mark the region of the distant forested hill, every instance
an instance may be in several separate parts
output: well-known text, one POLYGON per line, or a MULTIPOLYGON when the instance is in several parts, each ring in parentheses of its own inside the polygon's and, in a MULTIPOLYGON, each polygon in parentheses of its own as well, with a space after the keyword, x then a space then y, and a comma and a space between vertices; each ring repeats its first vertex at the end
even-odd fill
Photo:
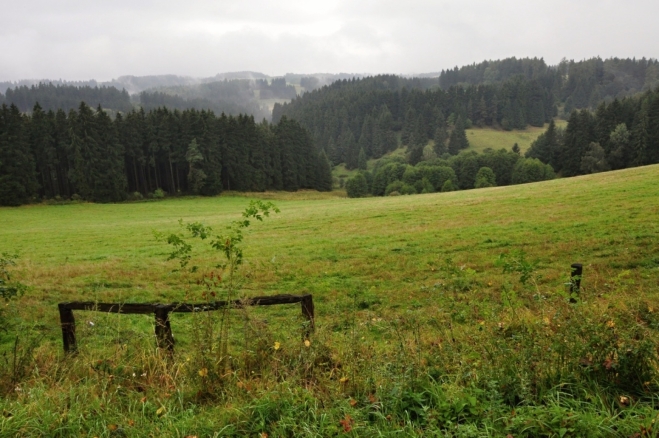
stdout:
POLYGON ((446 152, 454 154, 465 148, 465 141, 449 142, 454 131, 461 135, 461 131, 470 125, 489 126, 506 129, 522 129, 529 125, 542 126, 560 112, 567 117, 574 108, 595 108, 599 103, 636 94, 659 85, 659 64, 656 60, 614 59, 603 60, 598 58, 577 62, 564 60, 557 66, 549 66, 541 59, 509 59, 485 62, 441 72, 438 78, 418 78, 408 79, 391 75, 339 81, 310 93, 306 93, 289 103, 274 106, 273 115, 275 121, 284 115, 296 119, 311 132, 316 143, 325 150, 334 163, 345 162, 348 168, 357 168, 360 149, 364 151, 366 158, 377 158, 398 145, 393 139, 399 134, 403 145, 418 149, 433 138, 439 154, 446 152))
POLYGON ((523 59, 511 58, 495 61, 487 61, 440 72, 439 84, 444 89, 459 85, 475 85, 499 83, 516 76, 522 76, 528 79, 542 79, 544 83, 551 84, 551 91, 559 103, 564 103, 567 115, 574 108, 594 108, 602 101, 610 101, 616 98, 621 98, 655 88, 659 83, 659 61, 652 59, 628 59, 612 58, 603 60, 599 57, 581 61, 564 60, 556 66, 548 66, 543 59, 523 59))
POLYGON ((273 113, 274 122, 284 116, 298 120, 312 135, 317 145, 324 149, 334 164, 345 162, 349 168, 357 168, 359 154, 362 149, 367 157, 377 158, 399 146, 396 137, 399 131, 402 144, 413 147, 421 147, 427 144, 429 139, 436 139, 439 154, 445 152, 456 153, 469 145, 462 139, 449 140, 453 133, 459 134, 472 123, 481 126, 500 126, 506 129, 522 129, 528 125, 541 126, 556 115, 555 97, 550 93, 551 85, 542 79, 528 79, 519 75, 500 83, 467 87, 453 86, 447 90, 439 89, 437 78, 419 78, 407 79, 391 75, 359 79, 343 80, 301 96, 289 103, 275 106, 273 113))
POLYGON ((55 111, 59 109, 66 111, 77 108, 82 101, 94 107, 99 105, 115 111, 128 112, 133 108, 129 95, 125 90, 121 91, 113 87, 84 85, 82 86, 40 83, 36 85, 29 86, 25 85, 7 89, 5 96, 0 95, 0 103, 15 104, 21 112, 30 112, 37 102, 43 110, 51 110, 55 111))
POLYGON ((216 116, 213 112, 195 110, 173 111, 166 109, 131 111, 124 116, 119 112, 113 121, 100 107, 95 110, 82 102, 76 110, 43 111, 38 105, 27 116, 15 105, 0 105, 0 205, 18 205, 35 200, 58 198, 79 198, 99 202, 123 201, 129 194, 134 198, 164 191, 171 194, 184 193, 212 195, 226 189, 246 191, 314 189, 331 190, 332 182, 329 162, 324 154, 318 152, 307 132, 295 121, 284 118, 276 124, 256 123, 251 116, 216 116))
MULTIPOLYGON (((93 107, 100 105, 107 111, 126 113, 136 106, 149 110, 161 107, 183 110, 188 109, 207 110, 234 115, 247 114, 254 116, 258 120, 271 118, 272 104, 276 101, 287 101, 296 97, 298 90, 283 77, 273 78, 256 72, 221 73, 214 77, 201 79, 171 75, 151 76, 123 76, 108 82, 99 83, 95 81, 82 82, 50 81, 36 81, 2 82, 0 86, 0 103, 14 104, 23 112, 29 112, 37 102, 45 110, 62 109, 66 111, 77 108, 82 101, 93 107)), ((308 86, 312 78, 302 77, 296 79, 301 92, 305 91, 304 86, 300 85, 300 80, 308 86)))
POLYGON ((602 102, 594 112, 587 110, 573 111, 568 120, 568 124, 565 130, 556 128, 552 123, 544 134, 537 139, 526 153, 526 157, 537 158, 550 165, 564 176, 578 175, 659 163, 659 86, 653 91, 647 91, 640 95, 625 98, 621 100, 615 99, 610 103, 602 102))
POLYGON ((139 96, 139 103, 141 107, 147 110, 163 106, 168 108, 184 110, 188 108, 212 110, 217 113, 237 114, 249 114, 258 119, 271 119, 271 109, 261 101, 271 99, 292 100, 297 94, 295 87, 286 83, 285 78, 274 78, 272 79, 227 79, 193 85, 160 87, 141 92, 139 96))

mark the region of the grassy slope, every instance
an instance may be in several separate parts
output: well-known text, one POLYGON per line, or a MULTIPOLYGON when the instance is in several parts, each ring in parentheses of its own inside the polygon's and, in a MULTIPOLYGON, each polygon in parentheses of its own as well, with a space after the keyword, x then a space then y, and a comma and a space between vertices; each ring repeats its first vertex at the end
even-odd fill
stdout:
MULTIPOLYGON (((414 320, 423 327, 417 343, 428 348, 450 335, 432 328, 433 321, 452 327, 450 336, 458 340, 459 352, 446 343, 446 373, 461 373, 480 354, 475 336, 491 336, 478 331, 512 323, 510 312, 501 305, 503 285, 515 281, 516 275, 503 273, 493 264, 501 253, 523 248, 531 259, 539 259, 539 288, 549 301, 545 309, 527 303, 523 318, 537 322, 552 312, 565 313, 559 295, 572 262, 584 262, 584 296, 589 317, 607 319, 607 312, 643 301, 653 308, 659 308, 657 281, 659 270, 659 208, 657 182, 659 165, 529 185, 448 193, 386 198, 348 199, 330 194, 258 194, 253 196, 275 199, 282 213, 249 228, 245 241, 245 295, 313 292, 320 331, 314 345, 322 343, 346 364, 319 377, 320 395, 347 405, 331 405, 360 419, 358 407, 351 411, 345 389, 334 375, 359 368, 349 361, 356 356, 353 336, 361 336, 360 350, 374 371, 395 357, 397 321, 414 320), (469 294, 448 294, 445 285, 457 281, 441 270, 448 256, 461 271, 471 269, 469 294), (358 335, 340 330, 352 319, 358 321, 358 335), (462 315, 456 320, 449 316, 449 311, 462 315)), ((43 434, 68 402, 61 394, 74 393, 77 379, 83 379, 91 398, 83 403, 103 406, 112 382, 84 368, 99 357, 118 356, 98 345, 116 338, 110 327, 118 324, 130 333, 144 333, 142 349, 151 345, 149 317, 134 324, 126 317, 107 317, 107 337, 81 326, 82 355, 71 363, 61 357, 56 302, 84 299, 104 301, 171 301, 200 296, 200 287, 184 285, 171 271, 174 262, 164 262, 168 248, 153 239, 152 230, 176 231, 176 219, 202 221, 217 228, 238 217, 248 200, 242 196, 224 196, 215 198, 174 199, 158 202, 110 205, 32 206, 0 209, 2 251, 21 251, 19 277, 33 288, 12 311, 12 316, 37 323, 45 338, 37 353, 41 369, 24 383, 48 403, 19 396, 6 401, 2 409, 24 415, 12 424, 27 426, 38 420, 43 434)), ((149 381, 148 397, 171 411, 166 423, 190 431, 200 431, 201 424, 231 421, 232 411, 222 404, 184 409, 186 396, 171 399, 171 390, 159 390, 157 381, 149 381)), ((122 396, 94 425, 102 434, 111 423, 141 418, 142 433, 159 431, 159 417, 139 413, 141 391, 122 396)), ((299 311, 269 309, 253 313, 270 321, 273 336, 288 347, 296 341, 289 327, 299 311)), ((192 347, 182 318, 173 321, 175 335, 180 334, 177 350, 187 355, 192 347)), ((200 254, 202 268, 212 269, 217 257, 207 251, 200 254)), ((264 378, 258 397, 271 397, 264 378)), ((80 322, 92 317, 100 327, 103 316, 79 315, 80 322)), ((172 383, 178 394, 185 394, 187 384, 172 383)), ((445 391, 464 391, 456 379, 445 391)), ((90 428, 92 423, 82 417, 75 424, 90 428)), ((235 403, 257 403, 249 395, 235 403)), ((85 406, 73 406, 71 415, 75 414, 85 406)), ((143 357, 138 363, 153 363, 143 357)))
MULTIPOLYGON (((600 275, 630 263, 631 254, 640 263, 652 257, 658 228, 655 182, 659 167, 649 167, 528 185, 450 193, 388 198, 348 199, 310 192, 300 201, 295 194, 283 194, 284 199, 277 201, 282 213, 250 230, 246 243, 247 258, 257 263, 277 256, 282 265, 293 272, 300 283, 320 287, 326 268, 364 281, 389 284, 387 290, 408 289, 401 278, 433 281, 423 265, 437 263, 446 253, 483 271, 491 267, 493 259, 506 247, 521 247, 543 260, 546 282, 557 281, 571 262, 585 261, 600 275), (412 270, 399 269, 409 263, 416 265, 412 270), (392 255, 394 247, 401 250, 392 255)), ((190 198, 141 203, 111 205, 87 204, 0 209, 3 225, 0 235, 3 249, 21 252, 27 282, 48 292, 48 302, 80 296, 76 289, 84 284, 85 278, 136 278, 131 283, 139 284, 142 278, 157 281, 167 264, 162 261, 167 248, 153 239, 152 230, 175 231, 178 217, 188 221, 202 221, 217 227, 236 217, 248 201, 242 196, 223 196, 215 198, 190 198)), ((281 290, 281 285, 263 280, 257 286, 281 290)), ((144 290, 131 287, 122 292, 139 296, 144 290)))
MULTIPOLYGON (((524 130, 503 131, 490 128, 474 128, 466 130, 467 136, 470 143, 470 150, 481 152, 487 148, 491 148, 497 150, 502 148, 510 150, 516 142, 519 146, 523 154, 538 136, 546 131, 547 124, 543 128, 529 127, 524 130)), ((563 120, 556 120, 557 127, 565 127, 568 123, 563 120)))
MULTIPOLYGON (((539 135, 545 132, 547 125, 541 128, 533 127, 529 127, 524 130, 519 130, 507 131, 489 128, 474 128, 465 130, 470 144, 469 150, 473 150, 479 152, 483 152, 486 148, 491 148, 495 150, 504 149, 510 150, 516 142, 520 147, 522 154, 526 151, 539 135)), ((347 170, 343 164, 334 167, 333 172, 333 177, 348 179, 356 174, 358 170, 347 170)), ((400 148, 391 153, 405 157, 406 148, 400 148)), ((567 121, 557 119, 555 124, 559 127, 566 127, 567 121)), ((369 170, 373 168, 377 160, 369 160, 368 166, 369 170)), ((434 144, 431 140, 428 144, 434 144)))

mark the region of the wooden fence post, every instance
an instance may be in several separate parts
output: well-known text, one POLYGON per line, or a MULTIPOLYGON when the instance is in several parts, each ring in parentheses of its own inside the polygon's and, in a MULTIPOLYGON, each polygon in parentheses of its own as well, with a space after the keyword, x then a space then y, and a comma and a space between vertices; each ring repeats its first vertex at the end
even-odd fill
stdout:
MULTIPOLYGON (((580 290, 580 286, 583 269, 583 265, 579 263, 573 263, 571 266, 571 271, 570 290, 571 294, 579 294, 580 290)), ((569 302, 576 303, 576 298, 571 297, 569 302)))
POLYGON ((173 353, 174 345, 174 340, 169 319, 170 306, 162 305, 157 305, 155 308, 155 333, 158 347, 166 350, 173 353))
POLYGON ((67 303, 59 303, 58 307, 60 315, 60 319, 62 332, 64 349, 66 353, 75 353, 77 349, 75 334, 75 321, 73 313, 73 310, 67 307, 67 303))
POLYGON ((308 320, 308 326, 305 332, 305 336, 309 337, 309 334, 315 330, 315 320, 313 299, 311 294, 303 296, 300 302, 303 316, 308 320))

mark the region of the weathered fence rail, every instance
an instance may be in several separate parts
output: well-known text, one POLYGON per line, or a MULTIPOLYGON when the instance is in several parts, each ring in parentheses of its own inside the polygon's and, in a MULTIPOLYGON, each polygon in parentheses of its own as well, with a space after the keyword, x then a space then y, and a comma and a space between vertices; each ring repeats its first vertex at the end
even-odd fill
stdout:
POLYGON ((67 353, 76 351, 77 347, 76 343, 74 310, 95 311, 110 313, 133 314, 155 314, 155 333, 158 347, 171 351, 174 347, 174 340, 169 317, 169 313, 187 313, 211 311, 227 308, 240 308, 246 306, 265 306, 300 303, 302 315, 308 320, 307 335, 314 330, 314 307, 312 295, 286 295, 280 295, 256 297, 227 301, 219 301, 199 303, 172 303, 168 304, 154 303, 120 303, 74 302, 58 303, 63 339, 63 347, 67 353))

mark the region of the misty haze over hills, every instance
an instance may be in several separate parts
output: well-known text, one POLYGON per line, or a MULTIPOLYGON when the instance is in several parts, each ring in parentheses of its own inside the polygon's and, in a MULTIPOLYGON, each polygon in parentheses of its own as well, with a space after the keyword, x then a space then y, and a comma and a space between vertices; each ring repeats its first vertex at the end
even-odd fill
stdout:
MULTIPOLYGON (((249 114, 258 120, 271 118, 276 105, 290 102, 297 97, 340 81, 359 80, 374 76, 361 73, 327 73, 301 74, 289 73, 278 77, 252 71, 223 72, 209 77, 198 77, 174 75, 122 76, 108 81, 26 80, 0 83, 0 103, 15 103, 22 112, 30 112, 37 101, 44 110, 75 109, 82 100, 92 107, 101 106, 110 112, 125 112, 135 108, 147 110, 164 107, 174 110, 196 109, 236 115, 249 114)), ((549 65, 541 58, 512 58, 481 62, 433 73, 422 73, 404 76, 394 75, 397 84, 410 90, 445 89, 502 83, 518 77, 530 80, 541 80, 541 87, 552 93, 557 104, 565 103, 565 109, 594 107, 600 102, 635 94, 659 85, 659 65, 652 59, 593 58, 577 62, 564 60, 557 65, 549 65)))
POLYGON ((211 110, 218 114, 251 114, 257 119, 270 119, 274 104, 290 101, 298 95, 330 84, 338 80, 364 77, 364 74, 339 73, 297 74, 289 73, 282 77, 276 77, 253 71, 219 73, 211 77, 197 77, 173 75, 157 75, 141 76, 125 75, 109 81, 76 81, 41 79, 29 79, 0 82, 0 103, 15 103, 22 112, 30 112, 37 101, 43 109, 75 109, 82 100, 94 107, 100 105, 111 112, 124 112, 135 106, 148 110, 160 107, 182 110, 188 109, 211 110))
MULTIPOLYGON (((37 85, 41 83, 51 83, 55 85, 70 85, 80 87, 86 86, 95 87, 110 86, 125 90, 132 95, 148 90, 179 86, 188 86, 227 80, 271 80, 282 76, 270 76, 263 73, 250 71, 241 71, 239 72, 223 72, 211 77, 195 77, 170 74, 164 75, 151 75, 143 76, 125 75, 109 81, 99 81, 92 79, 85 81, 70 81, 63 79, 24 79, 17 81, 0 81, 0 93, 5 94, 8 89, 13 89, 23 86, 37 85)), ((287 73, 284 77, 289 84, 299 84, 301 78, 310 77, 318 79, 318 86, 328 85, 337 80, 363 77, 367 74, 338 73, 340 74, 323 73, 303 74, 287 73)), ((425 73, 418 77, 428 77, 425 73)), ((438 76, 439 72, 433 75, 438 76)))

